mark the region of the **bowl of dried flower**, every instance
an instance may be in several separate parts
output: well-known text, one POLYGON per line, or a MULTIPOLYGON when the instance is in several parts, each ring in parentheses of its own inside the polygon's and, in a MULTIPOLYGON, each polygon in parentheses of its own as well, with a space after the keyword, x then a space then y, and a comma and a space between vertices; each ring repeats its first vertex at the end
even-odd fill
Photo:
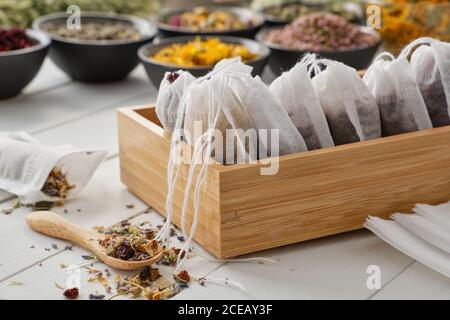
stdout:
POLYGON ((219 62, 223 59, 240 57, 244 63, 253 67, 253 75, 261 75, 269 59, 270 51, 266 46, 253 40, 238 37, 220 36, 180 36, 182 37, 167 38, 155 43, 145 45, 139 49, 138 55, 147 72, 148 76, 156 87, 158 88, 167 71, 173 73, 179 70, 189 71, 195 77, 204 76, 219 62))
POLYGON ((46 55, 51 42, 50 38, 40 31, 32 30, 23 30, 15 28, 4 29, 0 28, 0 99, 10 98, 19 94, 25 86, 27 86, 34 78, 40 69, 46 55))
POLYGON ((54 63, 74 80, 88 82, 96 82, 115 81, 123 79, 138 65, 139 60, 136 54, 139 47, 152 41, 157 32, 157 28, 144 19, 132 16, 109 13, 89 12, 82 12, 80 19, 80 24, 72 24, 67 13, 56 13, 37 18, 33 23, 33 28, 45 32, 52 38, 53 42, 49 55, 54 63))

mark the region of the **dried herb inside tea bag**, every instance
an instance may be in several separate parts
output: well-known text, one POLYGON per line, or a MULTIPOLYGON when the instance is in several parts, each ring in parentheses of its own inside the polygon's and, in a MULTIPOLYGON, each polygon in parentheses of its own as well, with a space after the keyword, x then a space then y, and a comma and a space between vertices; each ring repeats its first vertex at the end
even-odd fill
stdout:
POLYGON ((50 173, 44 185, 41 190, 45 195, 61 199, 66 199, 68 194, 71 189, 75 188, 75 186, 70 184, 67 178, 67 174, 63 173, 60 167, 54 167, 50 173))

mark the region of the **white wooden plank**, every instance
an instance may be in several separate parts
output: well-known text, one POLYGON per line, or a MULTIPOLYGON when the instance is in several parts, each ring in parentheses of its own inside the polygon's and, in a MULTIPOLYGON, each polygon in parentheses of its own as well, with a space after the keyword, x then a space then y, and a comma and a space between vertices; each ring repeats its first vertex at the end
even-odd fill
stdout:
MULTIPOLYGON (((93 113, 103 109, 113 108, 147 92, 154 92, 155 88, 150 84, 146 76, 142 67, 138 67, 126 81, 98 84, 89 84, 73 82, 67 85, 36 95, 23 95, 15 99, 0 101, 0 130, 7 131, 23 130, 34 133, 62 123, 72 121, 76 119, 93 113)), ((101 131, 101 123, 97 126, 101 131)))
POLYGON ((432 300, 450 300, 450 279, 441 274, 436 272, 422 264, 416 261, 412 266, 408 268, 376 294, 372 299, 404 299, 419 300, 423 299, 432 300))
MULTIPOLYGON (((144 210, 147 206, 132 195, 121 183, 119 177, 119 166, 118 159, 116 158, 102 165, 89 184, 76 199, 67 202, 63 208, 55 208, 54 211, 63 214, 68 219, 87 227, 98 225, 109 225, 120 221, 144 210), (125 205, 133 202, 135 209, 127 209, 125 205), (64 207, 68 210, 68 214, 63 213, 64 207)), ((52 243, 57 243, 61 249, 63 243, 34 232, 29 228, 24 220, 26 213, 30 212, 31 208, 21 208, 8 215, 0 214, 0 243, 7 244, 0 246, 0 280, 55 253, 55 250, 45 251, 45 248, 50 248, 52 243), (34 249, 29 248, 34 245, 34 249)), ((12 202, 7 202, 0 205, 0 209, 10 207, 12 202)))
MULTIPOLYGON (((65 299, 62 294, 63 291, 55 286, 55 282, 61 285, 65 286, 70 275, 67 269, 61 269, 59 265, 61 263, 67 265, 80 263, 84 260, 80 256, 90 253, 80 248, 74 247, 72 251, 64 251, 57 255, 49 258, 42 262, 42 265, 37 264, 18 274, 0 283, 0 299, 65 299), (11 281, 23 282, 23 286, 11 286, 11 281)), ((207 274, 219 266, 217 262, 208 262, 198 256, 195 256, 187 260, 186 267, 189 271, 194 270, 199 275, 207 274)), ((99 284, 86 281, 91 276, 82 268, 81 275, 80 299, 88 299, 89 293, 93 293, 97 291, 101 294, 105 294, 105 289, 99 284)), ((154 212, 147 214, 142 214, 131 220, 134 223, 139 223, 145 221, 150 221, 153 227, 163 222, 161 216, 154 212)), ((158 266, 161 272, 166 278, 171 278, 173 271, 173 267, 162 266, 158 266)), ((114 288, 113 281, 115 274, 128 275, 132 273, 110 268, 109 269, 114 274, 109 278, 111 286, 114 288)), ((103 270, 107 267, 102 263, 96 263, 95 268, 103 270)), ((181 243, 173 236, 173 244, 177 247, 181 247, 181 243)))
POLYGON ((181 293, 175 299, 367 299, 375 292, 368 289, 366 283, 368 276, 366 272, 369 265, 378 265, 381 269, 382 275, 381 280, 382 284, 386 283, 412 262, 410 258, 398 252, 365 230, 348 233, 266 251, 256 255, 275 258, 278 262, 274 264, 259 265, 244 263, 227 263, 209 275, 213 278, 226 278, 238 282, 247 289, 243 292, 237 289, 209 284, 205 288, 197 285, 190 290, 181 293))
POLYGON ((60 145, 69 144, 86 149, 96 149, 107 150, 110 155, 118 154, 118 140, 116 112, 117 107, 131 106, 145 104, 150 104, 154 102, 156 98, 155 91, 149 90, 143 94, 128 101, 118 104, 113 107, 85 117, 49 129, 34 135, 42 143, 50 145, 60 145))
POLYGON ((41 69, 36 76, 28 86, 23 90, 22 95, 32 95, 41 93, 59 86, 65 85, 73 81, 65 74, 48 58, 44 62, 41 69))

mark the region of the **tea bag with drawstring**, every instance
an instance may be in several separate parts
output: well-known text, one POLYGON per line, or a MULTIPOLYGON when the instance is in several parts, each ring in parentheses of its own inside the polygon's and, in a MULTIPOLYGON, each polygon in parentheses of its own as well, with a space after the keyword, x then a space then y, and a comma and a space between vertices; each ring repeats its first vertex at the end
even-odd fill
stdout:
POLYGON ((309 68, 315 75, 312 80, 313 86, 326 116, 332 137, 335 145, 339 145, 377 138, 381 136, 381 130, 379 110, 376 102, 358 74, 356 70, 339 62, 333 61, 326 59, 321 59, 315 61, 309 68))
POLYGON ((199 133, 204 132, 211 123, 208 119, 208 109, 213 105, 213 110, 216 110, 219 101, 213 101, 219 96, 213 93, 218 91, 218 87, 226 83, 226 93, 220 99, 224 100, 219 102, 226 107, 221 112, 215 129, 222 132, 225 153, 222 158, 230 163, 229 153, 233 144, 227 143, 226 129, 239 129, 245 131, 249 129, 254 129, 257 136, 258 147, 249 139, 240 139, 242 148, 239 153, 259 150, 257 158, 264 158, 276 155, 282 155, 308 150, 302 137, 295 128, 287 113, 259 77, 251 77, 251 68, 244 64, 238 59, 225 60, 216 66, 214 75, 194 84, 187 91, 186 96, 185 131, 193 135, 195 122, 203 124, 199 133), (270 138, 271 132, 277 130, 279 140, 277 150, 271 150, 270 138), (268 138, 260 139, 258 129, 268 130, 268 138))
POLYGON ((172 133, 175 125, 177 114, 180 102, 185 90, 196 78, 190 74, 191 73, 181 70, 174 72, 166 72, 160 86, 156 103, 156 113, 161 123, 166 130, 172 133))
POLYGON ((424 101, 417 85, 416 80, 410 65, 405 57, 400 57, 396 59, 389 53, 384 53, 377 57, 364 76, 364 82, 372 93, 379 107, 381 119, 383 136, 387 136, 432 128, 432 124, 424 101), (388 60, 381 59, 386 57, 388 60))
POLYGON ((34 138, 23 132, 14 132, 10 133, 0 133, 0 188, 19 197, 22 203, 35 203, 39 201, 58 201, 73 198, 85 187, 97 168, 106 156, 106 151, 100 151, 82 150, 69 146, 54 147, 42 145, 34 138), (51 189, 47 190, 45 186, 48 182, 50 174, 58 172, 60 178, 66 180, 67 185, 61 184, 63 188, 67 187, 64 196, 56 190, 51 189))
POLYGON ((431 38, 419 38, 405 47, 400 56, 408 58, 414 75, 428 111, 433 127, 445 126, 450 124, 450 44, 431 38))
POLYGON ((307 55, 291 69, 283 74, 273 81, 269 88, 271 92, 275 95, 281 105, 287 112, 290 118, 302 136, 309 150, 311 150, 334 146, 334 144, 327 121, 319 100, 315 92, 310 79, 307 68, 308 64, 315 59, 315 55, 307 55))
MULTIPOLYGON (((179 108, 176 125, 172 139, 168 167, 168 195, 166 201, 167 219, 156 238, 166 244, 170 240, 169 233, 173 210, 173 200, 175 187, 180 173, 180 167, 175 160, 179 155, 178 146, 184 139, 193 146, 193 154, 190 160, 189 170, 185 186, 183 202, 181 213, 181 228, 186 241, 181 251, 177 265, 178 270, 187 256, 181 252, 187 252, 196 230, 198 219, 200 203, 200 191, 207 176, 210 158, 217 155, 212 152, 217 133, 222 136, 225 144, 225 153, 231 152, 229 148, 229 132, 236 133, 235 137, 238 143, 238 154, 244 153, 249 161, 256 160, 252 151, 264 149, 264 153, 257 153, 264 156, 301 151, 307 149, 302 137, 290 119, 287 113, 259 77, 255 78, 251 77, 251 68, 245 65, 238 59, 223 60, 206 76, 198 79, 186 90, 179 108), (249 129, 279 130, 279 145, 276 150, 271 149, 272 144, 263 143, 259 144, 261 137, 257 137, 257 141, 239 135, 236 131, 244 131, 249 129), (186 223, 186 212, 193 188, 193 219, 188 234, 186 223), (201 121, 199 128, 199 134, 194 134, 196 121, 201 121), (197 161, 202 158, 199 167, 197 161), (180 130, 183 126, 184 131, 180 130)), ((221 159, 230 159, 229 154, 224 154, 221 159)), ((231 142, 231 148, 235 148, 231 142)))

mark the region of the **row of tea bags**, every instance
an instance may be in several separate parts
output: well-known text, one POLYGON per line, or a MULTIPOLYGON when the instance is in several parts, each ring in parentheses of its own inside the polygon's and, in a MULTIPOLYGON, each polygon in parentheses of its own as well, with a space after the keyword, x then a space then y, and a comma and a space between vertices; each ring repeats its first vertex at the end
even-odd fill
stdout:
MULTIPOLYGON (((164 127, 172 133, 178 114, 179 106, 183 97, 187 106, 182 118, 182 128, 192 132, 194 121, 203 121, 204 127, 199 131, 204 132, 208 122, 206 115, 210 104, 215 111, 220 104, 229 110, 222 110, 216 129, 223 131, 228 128, 244 129, 280 129, 280 154, 317 149, 442 126, 450 124, 450 44, 429 38, 420 38, 408 45, 397 59, 389 53, 380 54, 368 69, 362 79, 354 69, 338 62, 319 58, 309 53, 290 70, 282 74, 267 88, 260 78, 250 76, 250 67, 244 65, 236 59, 222 62, 206 77, 197 80, 187 72, 180 71, 174 74, 168 74, 162 82, 157 102, 157 113, 164 127), (223 98, 217 100, 219 89, 222 85, 223 98), (293 134, 292 123, 301 136, 293 134), (216 100, 208 100, 213 90, 216 100)), ((262 154, 271 155, 270 147, 252 146, 247 144, 242 146, 244 152, 253 147, 263 148, 262 154)))

